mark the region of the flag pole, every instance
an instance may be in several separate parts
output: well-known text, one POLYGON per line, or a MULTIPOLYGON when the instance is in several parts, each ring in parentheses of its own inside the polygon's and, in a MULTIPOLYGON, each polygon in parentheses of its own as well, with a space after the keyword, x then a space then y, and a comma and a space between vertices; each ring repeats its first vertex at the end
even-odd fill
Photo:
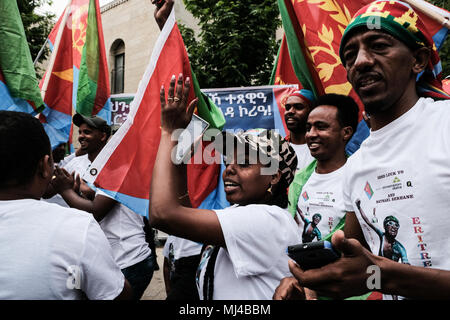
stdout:
POLYGON ((409 4, 418 10, 422 12, 439 23, 440 24, 448 29, 450 29, 450 14, 449 14, 442 10, 442 14, 433 9, 432 5, 422 0, 402 0, 405 2, 409 4))
POLYGON ((70 12, 70 8, 72 1, 73 0, 70 0, 64 11, 64 15, 59 27, 57 35, 55 41, 54 49, 51 55, 49 66, 47 69, 47 73, 41 90, 42 99, 44 100, 48 85, 50 79, 54 64, 58 51, 63 32, 70 12))
POLYGON ((45 47, 47 44, 48 38, 47 38, 44 43, 37 55, 33 63, 35 66, 38 61, 43 52, 45 47))

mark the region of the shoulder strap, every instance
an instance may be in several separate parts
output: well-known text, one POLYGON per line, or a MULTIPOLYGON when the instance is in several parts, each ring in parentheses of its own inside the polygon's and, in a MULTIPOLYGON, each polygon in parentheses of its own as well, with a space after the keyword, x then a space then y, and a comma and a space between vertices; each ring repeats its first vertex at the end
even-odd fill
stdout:
MULTIPOLYGON (((212 252, 207 264, 204 277, 203 290, 203 299, 206 300, 213 300, 214 284, 214 273, 215 265, 218 253, 220 249, 220 246, 214 246, 211 250, 212 250, 212 252)), ((202 249, 202 254, 205 249, 206 251, 206 246, 204 245, 202 249)))

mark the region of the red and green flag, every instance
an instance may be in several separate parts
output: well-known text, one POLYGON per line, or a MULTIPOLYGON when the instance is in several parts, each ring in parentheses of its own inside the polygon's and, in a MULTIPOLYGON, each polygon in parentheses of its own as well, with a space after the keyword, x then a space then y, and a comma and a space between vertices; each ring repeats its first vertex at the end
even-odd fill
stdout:
MULTIPOLYGON (((88 11, 85 40, 82 52, 78 81, 76 108, 77 112, 87 116, 98 114, 104 108, 110 97, 110 89, 104 44, 100 10, 98 0, 88 1, 88 11)), ((73 2, 82 4, 86 0, 80 1, 73 2)))
MULTIPOLYGON (((360 120, 362 119, 363 105, 353 88, 347 80, 346 71, 341 63, 339 55, 339 45, 345 29, 359 9, 373 1, 371 0, 278 0, 285 35, 277 59, 271 80, 271 84, 298 84, 300 88, 310 89, 317 96, 326 93, 349 95, 356 101, 360 108, 360 120), (295 77, 291 75, 293 69, 295 77)), ((418 12, 429 32, 432 36, 437 48, 441 46, 448 32, 446 28, 423 13, 418 12)), ((361 143, 369 135, 369 130, 364 121, 360 121, 357 132, 347 146, 347 152, 351 154, 356 151, 361 143)), ((430 5, 434 11, 445 12, 441 9, 430 5)), ((440 64, 435 66, 436 72, 441 68, 440 64)))
MULTIPOLYGON (((333 93, 349 95, 360 105, 362 112, 362 104, 359 98, 346 78, 346 71, 339 58, 339 45, 344 31, 355 13, 362 7, 372 2, 372 0, 304 0, 299 1, 285 0, 278 0, 289 55, 281 48, 277 59, 277 63, 274 67, 274 74, 272 78, 272 83, 279 79, 285 83, 291 83, 283 80, 287 76, 280 71, 288 69, 290 64, 302 87, 308 89, 318 95, 325 93, 333 93)), ((444 40, 448 30, 444 27, 424 14, 418 12, 432 36, 437 48, 439 48, 444 40)))
MULTIPOLYGON (((211 127, 222 129, 225 123, 225 119, 220 109, 214 105, 211 99, 201 93, 194 74, 191 69, 184 43, 175 20, 173 9, 154 47, 150 62, 144 74, 137 92, 130 106, 130 111, 125 121, 96 158, 83 177, 86 181, 93 184, 135 212, 144 216, 148 216, 150 187, 151 178, 161 135, 160 119, 161 121, 160 88, 163 83, 167 89, 172 75, 183 73, 185 77, 190 77, 193 84, 187 100, 191 101, 197 96, 199 100, 196 112, 203 118, 208 121, 211 127)), ((220 164, 188 164, 187 172, 189 196, 194 207, 199 206, 216 188, 219 182, 220 164)), ((204 151, 199 148, 198 152, 204 151)))
POLYGON ((38 114, 43 108, 43 103, 38 84, 34 67, 19 10, 16 1, 0 1, 0 104, 0 110, 20 111, 32 114, 38 114))
POLYGON ((52 56, 50 60, 50 66, 40 84, 46 106, 45 110, 41 114, 40 119, 54 147, 62 142, 71 141, 72 115, 76 112, 81 113, 87 116, 98 115, 110 123, 110 88, 99 5, 98 0, 71 0, 47 39, 52 51, 52 56))
POLYGON ((278 53, 272 73, 270 83, 272 85, 297 84, 300 90, 302 88, 300 80, 298 79, 291 62, 289 51, 287 44, 286 34, 284 35, 278 53), (289 61, 289 63, 285 62, 289 61))

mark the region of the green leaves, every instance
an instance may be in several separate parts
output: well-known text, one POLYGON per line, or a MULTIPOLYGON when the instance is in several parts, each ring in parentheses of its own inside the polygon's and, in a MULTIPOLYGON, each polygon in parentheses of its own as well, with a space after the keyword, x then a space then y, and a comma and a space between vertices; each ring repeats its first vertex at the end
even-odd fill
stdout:
MULTIPOLYGON (((450 59, 449 61, 450 53, 450 38, 448 35, 442 46, 439 52, 439 55, 441 59, 442 69, 443 67, 442 75, 444 79, 446 76, 450 76, 450 59)), ((448 0, 429 0, 427 1, 437 6, 450 11, 450 1, 448 0)))
MULTIPOLYGON (((56 15, 49 13, 39 13, 35 10, 47 3, 52 4, 53 0, 35 0, 31 1, 27 0, 17 0, 19 10, 30 50, 33 61, 45 42, 54 24, 53 20, 56 15)), ((49 50, 47 46, 38 61, 43 61, 49 53, 49 50)))
POLYGON ((274 59, 278 49, 278 44, 275 38, 275 32, 281 24, 278 7, 276 1, 262 0, 244 0, 240 1, 228 0, 183 0, 187 8, 199 22, 201 32, 194 36, 194 32, 183 26, 179 26, 187 47, 191 65, 198 78, 199 83, 202 88, 211 88, 245 86, 252 85, 267 85, 269 81, 274 59))

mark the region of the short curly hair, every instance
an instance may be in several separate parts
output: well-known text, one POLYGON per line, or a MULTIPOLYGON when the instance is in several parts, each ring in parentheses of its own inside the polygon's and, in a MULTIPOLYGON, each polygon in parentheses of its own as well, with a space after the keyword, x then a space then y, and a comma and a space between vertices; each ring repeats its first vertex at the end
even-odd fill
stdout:
POLYGON ((352 97, 338 94, 326 94, 317 98, 314 102, 312 108, 313 109, 319 106, 327 105, 333 106, 337 108, 337 118, 341 127, 351 126, 353 130, 353 133, 355 133, 357 129, 359 117, 359 108, 357 104, 352 97))
POLYGON ((49 139, 42 125, 38 119, 26 113, 9 111, 0 111, 0 188, 5 188, 23 185, 30 182, 36 172, 39 161, 46 155, 51 155, 51 148, 49 139))

